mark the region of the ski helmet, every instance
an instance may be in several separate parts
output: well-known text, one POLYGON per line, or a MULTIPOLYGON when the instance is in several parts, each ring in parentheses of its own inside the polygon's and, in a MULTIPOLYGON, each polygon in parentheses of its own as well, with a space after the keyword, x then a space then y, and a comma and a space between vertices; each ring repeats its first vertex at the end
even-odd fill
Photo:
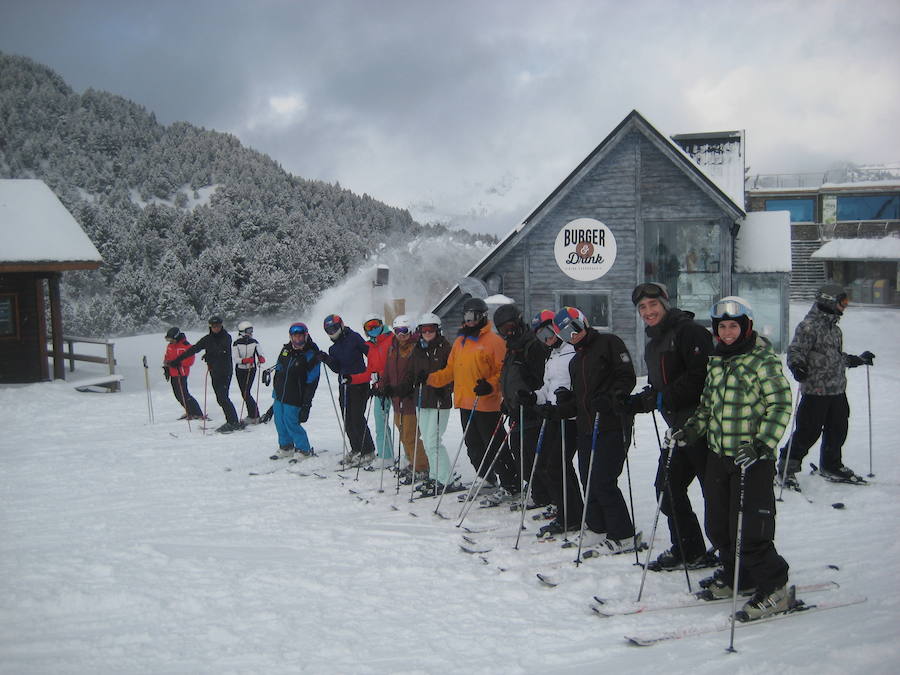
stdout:
POLYGON ((714 336, 718 337, 718 325, 720 321, 726 319, 736 321, 741 327, 741 334, 742 338, 749 336, 753 326, 753 311, 751 305, 744 299, 738 296, 726 296, 713 305, 710 310, 710 315, 712 322, 712 329, 714 336))
POLYGON ((533 318, 531 322, 531 329, 542 342, 552 337, 558 337, 556 327, 554 321, 555 314, 552 310, 546 309, 538 312, 533 318))
POLYGON ((253 325, 247 321, 243 321, 238 324, 238 333, 241 335, 245 335, 253 332, 253 325))
POLYGON ((420 318, 418 324, 419 327, 427 325, 435 325, 439 330, 442 325, 442 321, 440 317, 433 313, 424 313, 420 318))
POLYGON ((330 336, 337 334, 343 329, 343 322, 340 316, 336 314, 329 314, 324 320, 323 325, 325 332, 330 336))
POLYGON ((571 341, 572 336, 586 329, 589 325, 588 321, 584 314, 578 309, 573 307, 564 307, 555 315, 554 322, 557 327, 557 332, 560 338, 567 342, 571 341))
POLYGON ((383 326, 383 320, 381 316, 375 313, 368 313, 363 320, 363 331, 367 334, 383 326))
POLYGON ((170 339, 176 340, 181 330, 177 327, 173 326, 166 331, 165 338, 170 339))
POLYGON ((815 300, 820 309, 826 312, 839 315, 843 313, 843 308, 842 304, 848 297, 846 291, 841 285, 834 282, 827 282, 818 289, 815 296, 815 300))
POLYGON ((488 312, 488 307, 484 300, 480 298, 470 297, 463 302, 463 313, 464 321, 472 321, 479 323, 485 320, 488 312))
POLYGON ((301 322, 297 322, 292 324, 289 328, 289 335, 300 334, 308 334, 308 329, 307 325, 301 322))
POLYGON ((650 281, 637 285, 634 289, 631 297, 633 305, 637 306, 642 298, 647 298, 658 299, 667 311, 670 307, 670 300, 667 288, 664 284, 657 282, 650 281))
POLYGON ((524 327, 521 309, 514 303, 502 305, 496 309, 493 319, 495 328, 500 335, 504 337, 511 337, 520 335, 524 327))
POLYGON ((217 324, 221 325, 223 322, 222 318, 218 315, 213 315, 209 317, 208 324, 211 326, 217 324))
POLYGON ((395 333, 402 334, 408 334, 411 330, 411 324, 410 317, 404 313, 394 318, 392 324, 392 328, 395 333))

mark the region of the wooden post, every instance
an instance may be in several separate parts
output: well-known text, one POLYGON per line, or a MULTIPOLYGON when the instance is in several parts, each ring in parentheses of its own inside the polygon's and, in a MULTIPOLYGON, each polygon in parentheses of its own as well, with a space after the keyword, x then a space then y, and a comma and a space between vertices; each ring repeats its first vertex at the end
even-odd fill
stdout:
POLYGON ((49 299, 51 318, 52 340, 54 356, 53 375, 54 379, 60 379, 65 380, 65 364, 63 348, 63 334, 61 313, 60 290, 60 273, 51 273, 48 277, 49 299))

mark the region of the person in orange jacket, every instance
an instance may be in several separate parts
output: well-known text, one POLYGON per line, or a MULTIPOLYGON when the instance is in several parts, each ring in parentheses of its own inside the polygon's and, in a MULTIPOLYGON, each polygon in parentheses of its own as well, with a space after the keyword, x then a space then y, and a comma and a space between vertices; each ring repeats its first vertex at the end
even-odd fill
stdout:
MULTIPOLYGON (((445 367, 430 374, 425 382, 428 386, 438 388, 453 383, 454 405, 459 410, 468 457, 474 468, 481 468, 480 476, 484 477, 494 455, 484 457, 490 450, 497 451, 499 440, 491 446, 492 435, 500 420, 501 398, 499 384, 500 373, 506 350, 506 345, 503 339, 492 330, 492 324, 488 319, 488 308, 483 299, 470 297, 463 304, 464 322, 452 348, 445 367)), ((519 492, 519 487, 513 485, 516 476, 508 476, 506 470, 501 470, 500 485, 512 492, 519 492)), ((484 489, 493 489, 497 482, 494 476, 487 476, 484 489)))
MULTIPOLYGON (((172 388, 173 394, 186 413, 179 419, 203 419, 202 411, 198 403, 188 390, 188 378, 190 367, 194 363, 195 357, 190 355, 176 366, 164 366, 164 373, 172 388)), ((190 347, 183 332, 177 327, 172 327, 165 333, 165 338, 168 343, 164 357, 164 362, 170 362, 183 353, 190 347)))

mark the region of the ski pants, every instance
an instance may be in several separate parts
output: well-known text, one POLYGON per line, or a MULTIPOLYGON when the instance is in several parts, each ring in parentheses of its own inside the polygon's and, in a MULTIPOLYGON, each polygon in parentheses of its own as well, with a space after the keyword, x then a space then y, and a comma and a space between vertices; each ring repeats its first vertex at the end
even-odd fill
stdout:
POLYGON ((418 417, 420 434, 428 460, 429 478, 437 481, 443 485, 447 485, 450 479, 450 461, 447 450, 443 443, 443 437, 449 422, 451 412, 447 409, 420 408, 418 417))
POLYGON ((684 553, 685 559, 690 560, 705 554, 706 549, 704 537, 697 517, 693 510, 688 494, 688 487, 696 476, 702 487, 705 479, 706 466, 709 450, 704 436, 691 446, 676 447, 669 468, 666 485, 666 460, 669 452, 664 451, 660 457, 655 483, 657 499, 662 492, 661 510, 668 520, 671 544, 673 548, 684 553))
MULTIPOLYGON (((776 551, 774 544, 776 514, 773 482, 775 474, 775 461, 771 460, 758 460, 746 470, 744 483, 739 589, 755 588, 767 594, 787 584, 789 565, 776 551)), ((738 512, 740 508, 741 482, 741 471, 734 463, 732 458, 710 453, 704 483, 707 534, 711 543, 718 549, 729 584, 733 583, 738 512)))
MULTIPOLYGON (((475 410, 465 436, 465 442, 470 461, 481 477, 486 476, 490 465, 494 465, 491 476, 487 476, 487 483, 495 484, 499 478, 499 484, 512 493, 520 492, 517 463, 510 450, 508 442, 503 442, 506 435, 503 425, 499 424, 501 417, 501 412, 484 412, 475 410), (495 455, 499 452, 500 456, 494 461, 495 455)), ((464 429, 472 411, 460 408, 461 423, 464 429)))
POLYGON ((299 421, 299 407, 283 403, 276 399, 273 404, 275 423, 280 447, 291 446, 300 451, 309 452, 311 448, 307 433, 299 421))
POLYGON ((226 368, 211 368, 209 371, 212 387, 218 403, 222 409, 227 422, 233 425, 237 425, 239 421, 235 408, 229 397, 229 391, 232 377, 232 373, 230 365, 226 368))
POLYGON ((550 500, 557 508, 557 518, 568 525, 578 525, 583 511, 583 502, 581 488, 573 463, 573 459, 577 451, 577 428, 574 420, 548 421, 544 433, 544 437, 537 467, 537 471, 550 496, 550 500), (565 436, 565 450, 563 446, 563 432, 565 436))
POLYGON ((188 376, 170 376, 170 383, 174 396, 184 409, 186 414, 193 417, 200 417, 202 412, 198 403, 188 390, 188 376))
MULTIPOLYGON (((510 435, 509 443, 513 457, 518 460, 521 456, 522 465, 516 464, 515 469, 515 474, 518 478, 521 469, 525 470, 521 481, 527 481, 531 475, 532 466, 535 460, 542 420, 530 420, 526 418, 524 425, 524 447, 521 447, 520 426, 516 427, 510 435)), ((533 484, 531 488, 531 500, 540 507, 551 503, 550 493, 547 487, 542 474, 535 468, 533 484)), ((546 442, 546 429, 541 451, 543 454, 543 446, 546 442)), ((546 425, 553 425, 551 421, 546 425)))
POLYGON ((429 470, 429 463, 421 438, 416 436, 418 432, 417 425, 417 416, 413 413, 404 413, 399 416, 399 421, 395 415, 395 423, 399 425, 400 438, 407 460, 415 472, 424 472, 429 470))
POLYGON ((259 418, 259 413, 258 406, 252 395, 252 387, 256 372, 256 368, 243 369, 235 366, 235 374, 242 397, 246 405, 248 418, 259 418))
MULTIPOLYGON (((829 471, 834 471, 842 465, 842 447, 847 437, 850 411, 846 393, 836 395, 811 395, 803 394, 798 405, 795 430, 790 443, 790 460, 798 470, 808 451, 821 435, 822 439, 820 451, 820 468, 829 471)), ((782 462, 787 451, 787 446, 781 450, 782 462)))
POLYGON ((622 471, 627 453, 628 445, 624 436, 629 433, 620 429, 598 431, 596 446, 592 452, 592 433, 578 435, 579 471, 583 482, 587 480, 589 472, 591 481, 583 486, 587 501, 586 524, 589 529, 598 533, 606 533, 608 538, 618 540, 630 539, 634 534, 634 528, 622 493, 617 484, 618 479, 622 471), (593 468, 589 467, 592 453, 594 455, 593 468))
POLYGON ((343 395, 341 399, 341 405, 344 421, 344 427, 353 453, 368 455, 375 452, 375 448, 367 422, 366 411, 369 395, 369 385, 366 383, 343 385, 343 395))
POLYGON ((392 450, 393 442, 393 437, 389 422, 391 403, 390 399, 382 396, 376 396, 373 401, 375 432, 375 442, 377 450, 377 456, 380 458, 393 459, 393 454, 392 450))

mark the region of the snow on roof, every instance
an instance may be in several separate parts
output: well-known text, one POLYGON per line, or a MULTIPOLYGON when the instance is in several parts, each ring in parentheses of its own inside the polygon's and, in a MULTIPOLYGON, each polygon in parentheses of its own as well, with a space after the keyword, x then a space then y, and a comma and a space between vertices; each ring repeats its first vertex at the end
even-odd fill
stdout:
POLYGON ((890 236, 876 239, 835 239, 827 242, 820 248, 811 254, 811 258, 823 260, 863 260, 900 261, 900 237, 890 236))
POLYGON ((31 179, 0 179, 0 262, 11 263, 65 262, 102 262, 101 256, 79 224, 57 197, 43 181, 31 179))
POLYGON ((727 131, 692 134, 681 134, 672 136, 672 139, 687 156, 702 169, 707 176, 738 206, 742 207, 744 202, 745 167, 744 146, 744 131, 727 131))
POLYGON ((748 212, 736 237, 735 256, 735 272, 791 272, 790 215, 788 211, 748 212))

